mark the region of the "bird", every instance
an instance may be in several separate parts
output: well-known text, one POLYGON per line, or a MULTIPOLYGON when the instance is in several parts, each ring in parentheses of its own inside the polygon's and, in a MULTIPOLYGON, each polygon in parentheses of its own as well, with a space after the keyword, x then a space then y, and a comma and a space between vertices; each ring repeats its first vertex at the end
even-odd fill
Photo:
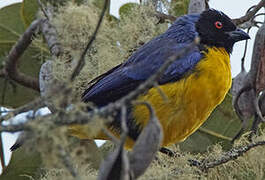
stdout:
MULTIPOLYGON (((161 143, 161 147, 166 147, 183 141, 200 127, 207 119, 213 110, 223 101, 231 86, 232 79, 231 75, 230 56, 233 50, 233 47, 236 42, 249 39, 251 37, 242 30, 238 28, 228 16, 222 12, 214 9, 208 9, 199 14, 192 14, 184 15, 176 19, 166 31, 146 43, 133 53, 127 60, 93 80, 91 85, 85 90, 82 96, 82 101, 86 103, 91 102, 96 106, 100 108, 118 100, 134 90, 151 76, 158 71, 167 59, 174 55, 194 41, 195 38, 200 37, 200 42, 185 55, 179 59, 177 59, 169 66, 158 80, 157 86, 167 98, 163 97, 156 87, 149 88, 146 93, 139 95, 135 100, 149 102, 153 108, 158 118, 163 130, 163 138, 161 143)), ((126 148, 131 149, 143 129, 147 124, 149 120, 149 110, 143 105, 130 105, 127 109, 126 122, 128 129, 128 137, 125 144, 126 148)), ((109 139, 107 135, 100 131, 100 132, 92 137, 85 130, 82 125, 74 125, 70 127, 71 135, 84 139, 109 139)), ((117 138, 121 132, 121 121, 120 112, 113 116, 113 121, 105 125, 117 138)))

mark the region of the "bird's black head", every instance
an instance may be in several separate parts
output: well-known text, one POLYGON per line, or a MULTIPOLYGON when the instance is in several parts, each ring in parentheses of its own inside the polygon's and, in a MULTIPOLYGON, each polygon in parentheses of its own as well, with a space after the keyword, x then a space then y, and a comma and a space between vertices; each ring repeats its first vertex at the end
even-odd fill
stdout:
POLYGON ((228 53, 231 53, 233 48, 234 43, 238 41, 245 40, 250 38, 248 34, 241 30, 237 28, 230 18, 226 15, 220 11, 214 10, 215 9, 210 9, 205 11, 200 14, 200 17, 196 24, 196 29, 201 39, 201 43, 209 46, 224 47, 228 53))

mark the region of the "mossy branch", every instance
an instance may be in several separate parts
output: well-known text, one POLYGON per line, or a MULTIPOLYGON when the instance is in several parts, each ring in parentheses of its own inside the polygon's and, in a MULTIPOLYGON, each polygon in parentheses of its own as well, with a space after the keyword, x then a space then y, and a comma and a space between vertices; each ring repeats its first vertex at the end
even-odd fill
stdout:
MULTIPOLYGON (((258 4, 253 6, 252 10, 249 11, 245 14, 247 15, 241 16, 243 17, 233 19, 233 22, 238 26, 250 21, 255 17, 256 17, 257 12, 263 7, 265 6, 265 0, 261 0, 258 4)), ((169 20, 172 22, 174 22, 177 18, 176 16, 170 15, 165 14, 160 12, 158 12, 154 14, 159 20, 160 24, 161 23, 165 22, 165 20, 169 20)), ((191 7, 193 8, 189 11, 192 13, 196 12, 196 13, 200 12, 200 8, 204 8, 208 9, 209 7, 208 2, 206 1, 202 2, 199 3, 202 3, 198 6, 200 7, 191 7), (204 2, 205 4, 205 5, 203 4, 204 2), (197 8, 199 9, 196 9, 197 8)), ((256 26, 256 25, 255 21, 254 23, 250 23, 251 26, 256 26)), ((196 2, 194 2, 195 6, 197 5, 196 2)))
POLYGON ((261 8, 265 6, 265 0, 261 0, 257 5, 253 6, 254 8, 245 15, 239 18, 233 19, 233 21, 237 26, 246 22, 252 19, 255 15, 261 8))
POLYGON ((36 110, 45 106, 45 101, 41 98, 39 98, 29 103, 14 110, 9 111, 6 115, 2 116, 0 116, 0 122, 2 122, 2 121, 10 119, 21 113, 31 111, 29 110, 34 110, 34 109, 36 110))
POLYGON ((75 179, 76 180, 81 180, 80 176, 76 170, 76 169, 72 163, 73 162, 70 155, 62 146, 58 144, 56 148, 58 149, 58 155, 61 159, 63 163, 68 170, 75 179))
POLYGON ((167 20, 172 21, 170 22, 174 22, 177 18, 176 16, 166 14, 159 12, 155 12, 154 15, 157 19, 158 17, 159 23, 163 23, 167 20))
POLYGON ((219 158, 213 161, 210 161, 206 159, 202 161, 192 160, 190 160, 191 165, 197 167, 204 172, 206 172, 211 168, 224 164, 228 162, 236 159, 246 153, 250 150, 258 146, 262 146, 265 145, 265 141, 257 141, 259 142, 252 143, 245 146, 232 148, 231 150, 225 153, 219 158))
POLYGON ((19 71, 17 66, 20 58, 31 43, 34 35, 42 21, 42 19, 34 20, 18 41, 13 47, 9 53, 8 57, 7 58, 6 63, 4 68, 6 73, 11 79, 24 86, 27 87, 31 88, 37 91, 39 91, 39 84, 37 79, 27 75, 19 71))
MULTIPOLYGON (((158 80, 164 72, 174 61, 183 57, 184 56, 199 43, 199 39, 195 39, 195 41, 188 45, 180 51, 173 55, 167 60, 164 63, 156 73, 149 78, 136 89, 124 97, 119 100, 104 107, 100 108, 96 108, 89 112, 83 111, 78 111, 74 112, 68 111, 60 111, 54 115, 56 116, 53 122, 57 125, 61 125, 84 124, 89 123, 95 115, 105 117, 110 115, 116 110, 118 110, 130 103, 137 97, 141 94, 145 92, 156 84, 158 80)), ((50 99, 52 96, 50 95, 45 98, 34 101, 24 106, 13 111, 2 117, 0 120, 6 120, 20 113, 39 107, 43 107, 46 98, 50 99)), ((69 92, 71 91, 67 85, 63 85, 57 87, 60 92, 65 96, 68 97, 69 92)), ((0 128, 0 132, 11 131, 15 131, 16 126, 10 125, 10 129, 8 126, 0 128)), ((24 127, 28 127, 28 123, 27 121, 23 127, 22 123, 17 131, 21 131, 24 127)), ((53 115, 47 115, 48 117, 53 115)), ((65 101, 65 98, 62 99, 65 101)))
POLYGON ((46 19, 42 21, 41 28, 42 33, 45 39, 50 51, 52 55, 56 57, 60 56, 63 52, 60 42, 58 41, 57 32, 54 26, 50 23, 48 19, 46 19))
POLYGON ((70 79, 72 80, 70 81, 74 81, 76 77, 77 76, 79 75, 85 64, 85 56, 87 52, 96 38, 96 36, 102 23, 103 19, 104 16, 108 6, 109 2, 109 0, 105 0, 104 6, 103 8, 99 19, 95 30, 90 39, 86 47, 82 53, 80 58, 72 74, 70 79))
POLYGON ((150 119, 145 127, 136 141, 132 151, 128 154, 124 149, 124 145, 126 140, 127 134, 126 115, 127 109, 124 105, 121 110, 121 118, 122 120, 121 125, 123 131, 119 142, 114 152, 110 153, 108 157, 104 161, 101 165, 99 172, 99 179, 103 180, 106 179, 135 179, 142 175, 146 170, 149 166, 158 150, 161 142, 163 133, 162 132, 162 128, 158 120, 152 107, 149 103, 145 102, 136 102, 135 105, 145 105, 148 109, 150 113, 150 119))
MULTIPOLYGON (((248 103, 249 107, 254 107, 254 110, 253 115, 257 115, 259 122, 265 122, 264 114, 262 113, 262 109, 259 107, 261 92, 265 88, 259 88, 263 86, 262 84, 261 86, 263 78, 265 77, 260 77, 261 71, 262 73, 262 68, 260 68, 261 64, 264 60, 265 40, 265 24, 263 24, 259 29, 256 35, 253 50, 251 63, 251 67, 249 71, 249 72, 244 74, 244 78, 242 78, 242 85, 235 88, 236 89, 237 88, 238 89, 234 96, 234 100, 233 102, 234 108, 238 116, 241 120, 243 123, 243 125, 241 129, 233 139, 232 141, 233 141, 239 137, 245 129, 244 124, 247 118, 248 117, 244 117, 243 113, 240 107, 241 106, 248 103), (244 100, 244 96, 245 96, 249 99, 244 100)), ((256 130, 259 123, 255 124, 253 122, 252 130, 256 130)), ((244 71, 244 68, 241 69, 241 75, 244 71)), ((244 67, 243 65, 240 66, 244 67)))
POLYGON ((19 71, 18 67, 19 60, 20 58, 29 46, 30 45, 35 34, 37 30, 41 27, 41 30, 45 38, 49 48, 52 55, 57 56, 59 56, 62 52, 62 50, 60 44, 57 40, 57 36, 56 29, 51 25, 47 19, 39 19, 34 21, 31 24, 11 50, 7 58, 6 63, 4 67, 5 68, 0 71, 0 76, 4 76, 6 75, 16 82, 26 87, 39 91, 39 83, 37 78, 34 78, 23 73, 19 71))

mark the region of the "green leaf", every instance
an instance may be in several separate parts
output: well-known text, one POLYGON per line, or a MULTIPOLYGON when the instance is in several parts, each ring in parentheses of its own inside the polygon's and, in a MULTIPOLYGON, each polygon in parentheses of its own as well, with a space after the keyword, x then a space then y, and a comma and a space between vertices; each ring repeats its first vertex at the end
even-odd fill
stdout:
MULTIPOLYGON (((17 41, 22 34, 23 34, 26 29, 22 20, 20 14, 22 3, 17 3, 4 8, 0 9, 0 68, 3 68, 7 56, 12 47, 17 41)), ((0 106, 15 108, 19 106, 23 105, 32 100, 39 95, 39 93, 31 89, 22 86, 14 82, 0 78, 0 106)), ((39 71, 41 62, 40 59, 47 54, 45 48, 39 47, 45 45, 31 45, 26 51, 23 56, 19 60, 18 67, 20 71, 30 76, 38 78, 39 71)))
POLYGON ((25 150, 24 148, 19 148, 14 153, 13 151, 12 156, 9 164, 4 171, 3 174, 0 175, 0 179, 13 180, 27 180, 31 179, 28 177, 31 177, 35 179, 37 179, 39 172, 38 174, 38 169, 41 167, 42 163, 40 153, 33 151, 30 152, 25 150))
POLYGON ((180 16, 188 13, 189 0, 172 0, 171 2, 170 9, 169 13, 172 15, 176 16, 180 16))
POLYGON ((38 11, 38 4, 37 0, 23 0, 21 8, 21 17, 24 23, 25 27, 28 27, 32 21, 36 18, 36 14, 38 11))
MULTIPOLYGON (((180 145, 181 149, 184 150, 192 152, 203 152, 207 150, 208 146, 218 143, 220 143, 223 147, 225 149, 231 148, 232 144, 229 140, 224 138, 228 138, 232 139, 237 133, 240 130, 241 126, 241 122, 237 116, 233 109, 232 102, 232 98, 230 94, 227 94, 227 95, 222 103, 216 108, 208 119, 203 125, 201 131, 200 129, 198 130, 192 135, 183 142, 180 145)), ((250 125, 251 121, 250 123, 249 121, 249 127, 250 125)))
POLYGON ((124 5, 120 7, 119 12, 120 17, 122 18, 123 16, 127 16, 131 14, 133 10, 135 10, 136 7, 140 6, 139 4, 135 3, 128 3, 124 4, 124 5))

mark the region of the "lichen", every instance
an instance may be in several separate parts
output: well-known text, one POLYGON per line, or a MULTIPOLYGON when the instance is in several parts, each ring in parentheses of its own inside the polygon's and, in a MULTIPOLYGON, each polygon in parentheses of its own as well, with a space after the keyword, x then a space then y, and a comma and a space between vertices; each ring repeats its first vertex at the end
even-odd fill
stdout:
MULTIPOLYGON (((86 63, 81 73, 73 84, 77 96, 81 94, 88 85, 89 81, 101 74, 121 63, 128 59, 131 54, 144 43, 166 30, 167 26, 166 24, 157 24, 158 20, 153 16, 154 10, 152 7, 140 6, 139 7, 126 16, 125 16, 119 21, 109 20, 109 18, 105 18, 97 35, 96 39, 91 48, 88 52, 85 58, 86 63)), ((62 80, 67 79, 78 61, 96 26, 100 12, 92 3, 86 3, 88 4, 78 6, 74 4, 70 3, 59 10, 58 13, 52 21, 58 32, 60 41, 65 52, 69 52, 73 58, 71 62, 68 61, 66 55, 55 61, 54 72, 56 78, 62 80)))

